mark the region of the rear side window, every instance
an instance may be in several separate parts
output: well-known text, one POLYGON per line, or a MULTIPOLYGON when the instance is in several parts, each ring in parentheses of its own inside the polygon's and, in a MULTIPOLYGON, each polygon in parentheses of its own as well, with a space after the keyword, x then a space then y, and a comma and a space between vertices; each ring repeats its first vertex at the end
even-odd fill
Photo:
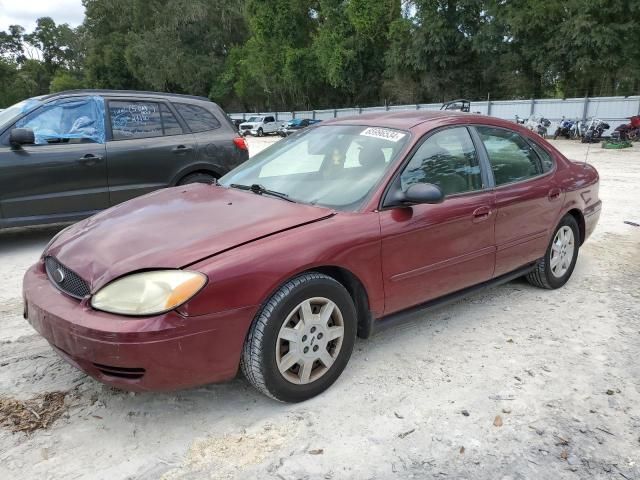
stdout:
POLYGON ((179 135, 183 134, 183 130, 175 116, 169 109, 165 104, 161 104, 160 107, 161 114, 164 132, 164 135, 179 135))
POLYGON ((535 143, 531 142, 532 147, 534 151, 538 154, 542 164, 542 169, 544 173, 545 173, 553 169, 554 163, 552 156, 545 150, 541 147, 535 143))
POLYGON ((220 128, 220 123, 213 114, 204 108, 196 105, 178 103, 174 103, 174 105, 180 115, 188 125, 191 131, 195 133, 213 130, 220 128))
POLYGON ((109 101, 109 112, 112 130, 113 139, 117 140, 156 137, 163 135, 162 122, 159 103, 154 102, 132 101, 109 101))
POLYGON ((541 162, 531 145, 515 132, 505 129, 490 127, 476 127, 486 149, 497 186, 525 180, 543 174, 541 162))

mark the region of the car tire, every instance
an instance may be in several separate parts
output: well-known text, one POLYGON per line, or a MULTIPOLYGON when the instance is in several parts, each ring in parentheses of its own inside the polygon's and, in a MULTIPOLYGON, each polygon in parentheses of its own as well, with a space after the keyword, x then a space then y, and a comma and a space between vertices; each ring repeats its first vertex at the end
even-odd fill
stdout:
POLYGON ((564 216, 554 231, 551 241, 545 254, 544 258, 538 261, 533 271, 529 272, 526 277, 529 283, 540 288, 551 289, 556 289, 561 287, 568 281, 572 274, 578 257, 580 242, 580 236, 578 224, 573 216, 568 214, 564 216))
POLYGON ((309 272, 293 278, 280 287, 261 308, 254 319, 244 344, 240 364, 243 374, 256 389, 273 399, 284 402, 300 402, 316 396, 331 386, 344 370, 353 350, 357 331, 357 324, 355 307, 350 295, 344 286, 329 276, 316 272, 309 272))
POLYGON ((262 128, 259 128, 257 131, 258 137, 262 137, 264 136, 264 132, 262 128))
POLYGON ((212 184, 216 182, 216 177, 210 174, 199 172, 197 173, 194 173, 186 176, 180 180, 177 184, 179 186, 196 183, 212 184))

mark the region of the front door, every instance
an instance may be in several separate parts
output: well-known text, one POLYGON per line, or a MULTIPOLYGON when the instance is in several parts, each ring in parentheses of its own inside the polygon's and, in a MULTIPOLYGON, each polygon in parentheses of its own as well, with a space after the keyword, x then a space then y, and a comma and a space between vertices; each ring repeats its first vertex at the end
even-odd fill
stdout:
POLYGON ((108 207, 106 156, 104 141, 104 118, 99 118, 103 111, 101 106, 95 106, 103 100, 93 97, 88 99, 78 98, 60 100, 43 106, 21 119, 11 128, 31 128, 34 132, 36 144, 17 147, 9 146, 9 131, 4 135, 0 147, 0 205, 6 225, 29 224, 71 220, 86 216, 108 207))
POLYGON ((385 315, 410 307, 490 279, 493 275, 495 256, 494 227, 495 212, 494 193, 490 191, 471 137, 467 127, 456 127, 443 130, 429 136, 421 145, 397 180, 404 191, 413 183, 424 182, 438 185, 446 195, 444 201, 438 204, 387 209, 380 212, 382 243, 383 276, 385 289, 385 315))

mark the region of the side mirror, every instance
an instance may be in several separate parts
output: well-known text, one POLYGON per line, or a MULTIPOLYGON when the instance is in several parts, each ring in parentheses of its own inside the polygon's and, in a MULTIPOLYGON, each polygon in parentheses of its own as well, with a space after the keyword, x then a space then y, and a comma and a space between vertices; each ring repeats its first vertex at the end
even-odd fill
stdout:
POLYGON ((15 128, 10 131, 9 142, 11 146, 15 147, 19 147, 23 145, 35 144, 35 136, 33 130, 29 128, 15 128))
POLYGON ((444 199, 445 196, 441 189, 437 185, 426 183, 417 183, 412 185, 404 192, 399 188, 392 192, 391 192, 384 206, 408 206, 418 204, 434 204, 441 203, 444 199))

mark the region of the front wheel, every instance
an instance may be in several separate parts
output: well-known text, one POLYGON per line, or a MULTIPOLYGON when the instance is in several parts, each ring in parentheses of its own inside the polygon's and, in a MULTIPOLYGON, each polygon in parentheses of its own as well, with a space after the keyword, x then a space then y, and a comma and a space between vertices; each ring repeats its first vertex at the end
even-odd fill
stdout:
POLYGON ((262 128, 259 128, 257 131, 257 133, 259 137, 263 137, 264 136, 264 132, 262 128))
POLYGON ((574 269, 578 254, 580 237, 578 224, 573 216, 568 214, 562 219, 554 232, 552 239, 543 259, 539 260, 534 270, 526 276, 527 280, 533 285, 541 288, 554 289, 562 287, 569 279, 574 269))
POLYGON ((242 372, 252 385, 267 396, 283 402, 300 402, 317 395, 333 384, 343 371, 350 357, 355 342, 357 327, 355 307, 351 298, 344 286, 329 276, 315 272, 310 272, 293 278, 278 289, 257 314, 251 327, 244 345, 241 360, 242 372))

